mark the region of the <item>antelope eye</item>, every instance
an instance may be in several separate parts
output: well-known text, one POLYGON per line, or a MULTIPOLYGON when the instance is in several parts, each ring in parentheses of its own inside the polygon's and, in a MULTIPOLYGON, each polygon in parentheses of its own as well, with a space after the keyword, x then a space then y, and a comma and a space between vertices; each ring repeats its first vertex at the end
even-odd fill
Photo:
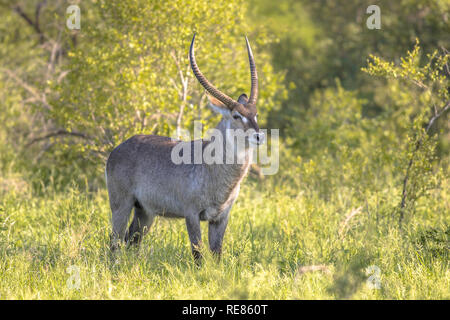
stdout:
POLYGON ((237 119, 241 119, 241 116, 236 114, 232 116, 234 117, 232 118, 237 119))

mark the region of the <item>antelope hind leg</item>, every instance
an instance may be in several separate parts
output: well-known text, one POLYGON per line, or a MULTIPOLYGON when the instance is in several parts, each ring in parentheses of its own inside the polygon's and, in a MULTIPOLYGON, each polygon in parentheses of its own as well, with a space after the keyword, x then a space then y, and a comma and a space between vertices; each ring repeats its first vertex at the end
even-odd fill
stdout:
POLYGON ((192 253, 196 262, 200 261, 202 257, 201 256, 200 248, 202 244, 201 239, 201 237, 200 218, 198 214, 193 214, 195 215, 188 215, 186 218, 186 224, 189 237, 191 243, 192 253))
POLYGON ((209 246, 211 251, 220 258, 222 250, 222 246, 224 235, 228 222, 230 208, 229 208, 221 214, 220 219, 211 221, 209 222, 208 233, 209 246))
POLYGON ((123 240, 124 240, 127 226, 129 218, 130 217, 133 204, 132 198, 126 200, 120 205, 116 207, 112 205, 112 230, 110 247, 111 251, 115 251, 123 240))
POLYGON ((141 242, 143 237, 149 230, 152 224, 154 219, 154 215, 152 213, 148 214, 142 207, 135 206, 134 213, 134 217, 132 222, 125 236, 125 241, 129 246, 134 245, 139 246, 141 242))

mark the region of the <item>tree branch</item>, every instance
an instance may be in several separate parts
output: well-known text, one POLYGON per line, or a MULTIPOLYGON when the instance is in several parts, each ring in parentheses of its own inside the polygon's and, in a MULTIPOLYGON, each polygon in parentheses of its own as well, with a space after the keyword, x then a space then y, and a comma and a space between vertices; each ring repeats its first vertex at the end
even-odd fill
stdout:
MULTIPOLYGON (((407 185, 409 180, 409 176, 411 168, 414 162, 414 157, 416 153, 420 148, 422 144, 423 139, 420 139, 417 143, 409 162, 408 165, 405 176, 403 180, 403 184, 402 197, 400 205, 400 211, 399 224, 401 225, 402 221, 404 217, 404 213, 406 205, 407 195, 407 185)), ((446 112, 450 109, 450 101, 448 101, 446 105, 438 112, 431 118, 425 130, 427 134, 431 128, 437 119, 438 119, 446 112)))
POLYGON ((38 101, 42 103, 47 110, 51 110, 51 107, 47 102, 45 95, 45 94, 40 95, 40 93, 34 88, 28 84, 20 78, 12 71, 8 69, 3 68, 2 70, 6 72, 10 78, 11 78, 23 88, 27 91, 38 101))
POLYGON ((37 142, 48 139, 52 137, 59 136, 64 136, 66 135, 79 137, 84 139, 91 140, 91 138, 85 134, 84 133, 76 132, 72 132, 62 129, 60 129, 53 132, 51 132, 43 136, 32 139, 29 143, 27 143, 25 147, 28 147, 37 142))
POLYGON ((35 11, 35 21, 34 21, 24 12, 20 6, 21 5, 16 5, 12 8, 18 14, 34 29, 39 36, 39 43, 43 43, 46 37, 45 36, 40 27, 39 22, 39 18, 41 10, 42 7, 46 4, 46 0, 44 0, 37 4, 35 11))
MULTIPOLYGON (((180 137, 181 133, 181 123, 184 112, 187 102, 188 86, 188 82, 189 78, 188 77, 189 65, 187 66, 186 75, 187 76, 184 75, 178 59, 174 51, 173 52, 172 50, 171 55, 174 60, 175 64, 176 64, 180 79, 182 85, 181 92, 179 89, 179 91, 181 102, 176 122, 176 131, 177 137, 180 137)), ((178 87, 175 82, 174 80, 173 83, 176 88, 178 87)))

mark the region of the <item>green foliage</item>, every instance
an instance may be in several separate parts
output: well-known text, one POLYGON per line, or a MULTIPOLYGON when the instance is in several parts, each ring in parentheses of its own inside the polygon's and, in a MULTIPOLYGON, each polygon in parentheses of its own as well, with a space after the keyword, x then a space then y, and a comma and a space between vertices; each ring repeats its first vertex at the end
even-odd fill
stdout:
MULTIPOLYGON (((448 202, 438 198, 419 210, 407 227, 408 238, 399 233, 395 225, 383 224, 383 228, 375 228, 371 217, 372 211, 365 208, 348 222, 348 231, 342 238, 339 232, 350 209, 357 203, 350 193, 335 194, 326 201, 305 192, 307 186, 297 191, 303 192, 294 197, 280 193, 274 198, 270 181, 257 184, 248 181, 243 186, 241 195, 234 208, 225 238, 223 259, 219 264, 204 250, 205 262, 201 268, 196 267, 191 255, 187 232, 183 221, 157 218, 151 230, 144 239, 140 250, 123 250, 111 261, 109 251, 109 209, 106 189, 92 193, 76 188, 57 193, 47 188, 45 196, 31 196, 26 193, 2 193, 0 204, 0 297, 14 299, 266 299, 448 299, 448 258, 429 248, 441 250, 447 245, 444 227, 429 235, 425 224, 441 225, 438 212, 448 210, 448 202), (371 289, 366 284, 368 277, 364 269, 372 265, 380 267, 381 290, 371 289), (74 265, 80 269, 80 289, 70 289, 67 283, 75 273, 67 269, 74 265), (300 272, 301 268, 320 264, 327 267, 320 271, 300 272)), ((202 224, 202 233, 207 234, 207 224, 202 224)))
POLYGON ((437 187, 442 176, 442 171, 433 170, 433 164, 438 161, 435 151, 436 145, 436 131, 431 131, 432 126, 439 120, 446 119, 450 108, 450 81, 449 77, 450 73, 449 66, 450 55, 447 51, 439 55, 437 50, 427 56, 427 63, 423 66, 419 66, 420 51, 419 42, 417 38, 414 49, 408 52, 406 58, 401 58, 401 62, 398 66, 393 63, 385 61, 375 56, 371 56, 373 62, 369 62, 368 68, 362 69, 372 75, 383 76, 389 78, 399 79, 413 84, 420 89, 412 94, 420 104, 408 115, 413 118, 409 126, 402 158, 405 163, 402 167, 406 170, 403 185, 402 200, 400 206, 400 217, 403 218, 405 210, 414 212, 414 205, 421 196, 425 195, 428 190, 437 187))
POLYGON ((382 30, 367 30, 365 10, 371 1, 244 1, 105 1, 81 2, 81 30, 77 32, 65 29, 66 0, 49 1, 40 10, 39 29, 34 16, 41 0, 0 1, 0 170, 0 298, 42 298, 263 299, 449 299, 448 257, 450 130, 448 118, 449 84, 449 1, 431 0, 380 1, 382 30), (103 177, 104 160, 111 148, 135 133, 172 135, 177 128, 191 128, 194 120, 201 120, 209 128, 219 119, 206 106, 205 93, 189 70, 187 52, 193 33, 197 32, 196 53, 199 66, 212 83, 234 98, 249 90, 250 81, 243 34, 248 34, 254 51, 260 79, 260 127, 281 128, 280 172, 257 181, 250 177, 243 184, 225 237, 223 261, 216 264, 206 249, 203 268, 197 268, 192 259, 183 221, 157 219, 140 250, 121 251, 111 262, 108 249, 110 212, 103 177), (369 265, 381 269, 381 289, 373 290, 366 286, 369 265), (80 290, 68 289, 69 266, 77 266, 81 272, 80 290), (398 216, 404 217, 402 228, 398 228, 398 216))
MULTIPOLYGON (((262 34, 254 34, 245 18, 246 7, 242 1, 179 1, 100 1, 89 8, 93 12, 83 24, 81 41, 85 44, 70 52, 66 67, 71 71, 61 84, 56 85, 52 111, 49 116, 68 131, 82 133, 85 138, 75 145, 65 145, 88 157, 105 159, 114 146, 135 134, 150 134, 173 135, 176 127, 191 128, 194 119, 205 121, 212 116, 207 108, 204 91, 193 76, 188 62, 188 48, 193 35, 197 31, 196 53, 201 69, 213 83, 226 93, 236 98, 243 92, 249 92, 250 76, 243 35, 248 33, 252 42, 260 75, 260 85, 263 89, 259 102, 262 118, 273 106, 283 89, 280 83, 282 77, 274 72, 268 61, 268 53, 260 52, 259 47, 270 41, 262 34)), ((103 161, 93 160, 99 165, 103 165, 103 161)))
POLYGON ((385 84, 361 73, 360 68, 364 66, 366 58, 371 54, 384 57, 389 60, 395 59, 409 48, 416 38, 421 39, 424 52, 431 53, 437 48, 449 48, 450 44, 448 19, 450 12, 450 2, 446 0, 430 0, 424 1, 414 0, 394 1, 382 0, 377 2, 356 0, 344 1, 325 0, 315 1, 281 0, 276 2, 269 0, 253 0, 254 8, 252 13, 257 23, 268 28, 279 40, 272 45, 273 63, 276 69, 286 70, 286 86, 290 88, 288 100, 283 103, 283 113, 273 113, 270 118, 277 127, 288 128, 292 126, 292 121, 302 115, 302 110, 308 108, 311 96, 319 88, 326 88, 334 85, 335 79, 339 78, 344 88, 358 91, 358 95, 369 99, 363 114, 374 115, 387 105, 385 100, 386 94, 376 97, 374 90, 385 92, 389 89, 385 84), (369 30, 366 25, 367 17, 366 10, 368 6, 374 4, 379 5, 381 12, 381 30, 369 30))
POLYGON ((415 239, 415 243, 418 249, 423 253, 432 258, 437 257, 447 260, 449 260, 450 246, 450 228, 447 226, 441 226, 434 228, 427 228, 418 232, 415 239))

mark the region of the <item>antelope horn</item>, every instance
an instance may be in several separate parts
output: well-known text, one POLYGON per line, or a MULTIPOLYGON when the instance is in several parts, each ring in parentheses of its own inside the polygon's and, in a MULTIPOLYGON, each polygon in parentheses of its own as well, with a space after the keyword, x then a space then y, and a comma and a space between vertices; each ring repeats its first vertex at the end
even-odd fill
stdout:
MULTIPOLYGON (((206 78, 202 73, 199 68, 197 64, 195 59, 194 48, 194 43, 196 34, 194 34, 190 47, 189 55, 191 68, 194 74, 200 83, 205 89, 208 93, 223 103, 230 109, 232 109, 240 104, 213 86, 206 78)), ((253 89, 253 82, 252 84, 252 91, 253 89)))
POLYGON ((256 103, 258 96, 258 79, 256 67, 252 51, 247 37, 245 36, 249 60, 251 76, 251 88, 250 97, 248 101, 249 104, 256 104, 256 103))

